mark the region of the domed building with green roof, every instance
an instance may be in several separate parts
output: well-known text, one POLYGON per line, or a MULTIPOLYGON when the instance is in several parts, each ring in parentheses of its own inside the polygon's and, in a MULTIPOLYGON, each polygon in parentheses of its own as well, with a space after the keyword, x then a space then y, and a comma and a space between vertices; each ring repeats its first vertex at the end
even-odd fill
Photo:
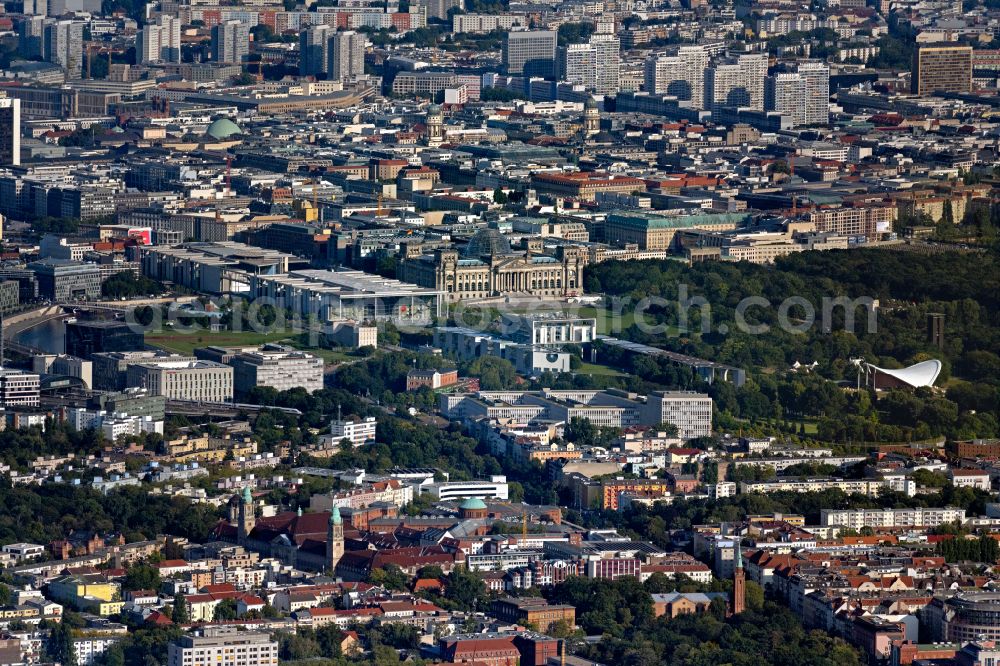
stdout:
POLYGON ((218 141, 223 141, 228 140, 243 133, 240 127, 234 122, 227 118, 219 118, 212 122, 206 130, 206 135, 218 141))
POLYGON ((459 515, 461 519, 485 519, 488 514, 488 507, 480 498, 468 498, 459 505, 459 515))

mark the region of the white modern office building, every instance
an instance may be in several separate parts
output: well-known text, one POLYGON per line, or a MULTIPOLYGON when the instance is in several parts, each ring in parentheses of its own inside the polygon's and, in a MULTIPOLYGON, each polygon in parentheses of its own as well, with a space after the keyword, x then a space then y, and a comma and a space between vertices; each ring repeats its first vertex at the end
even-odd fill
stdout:
POLYGON ((422 492, 428 492, 438 500, 449 500, 471 498, 508 500, 508 484, 505 476, 499 475, 486 480, 464 481, 449 481, 431 484, 421 488, 422 492))
POLYGON ((311 393, 323 388, 323 359, 307 352, 290 349, 263 349, 236 354, 228 363, 233 369, 233 379, 236 392, 242 395, 247 393, 255 387, 269 387, 281 391, 297 388, 302 388, 311 393))
POLYGON ((162 395, 169 399, 206 402, 223 402, 233 400, 233 368, 227 365, 206 361, 167 361, 138 363, 127 366, 127 386, 147 389, 150 395, 162 395))
POLYGON ((355 419, 332 419, 330 425, 331 438, 335 445, 345 439, 351 442, 356 447, 375 440, 377 425, 375 417, 368 417, 355 419))

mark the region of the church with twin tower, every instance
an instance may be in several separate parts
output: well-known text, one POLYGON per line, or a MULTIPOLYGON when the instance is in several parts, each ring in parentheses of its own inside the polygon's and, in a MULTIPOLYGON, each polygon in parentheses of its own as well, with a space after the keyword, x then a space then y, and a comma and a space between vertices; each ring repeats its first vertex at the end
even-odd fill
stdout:
POLYGON ((335 507, 329 512, 302 513, 301 509, 295 512, 284 512, 268 517, 257 517, 250 487, 246 487, 231 498, 228 505, 228 520, 224 520, 216 527, 215 534, 217 538, 240 545, 263 556, 276 558, 287 564, 307 570, 328 572, 333 576, 345 550, 344 523, 339 507, 335 507))

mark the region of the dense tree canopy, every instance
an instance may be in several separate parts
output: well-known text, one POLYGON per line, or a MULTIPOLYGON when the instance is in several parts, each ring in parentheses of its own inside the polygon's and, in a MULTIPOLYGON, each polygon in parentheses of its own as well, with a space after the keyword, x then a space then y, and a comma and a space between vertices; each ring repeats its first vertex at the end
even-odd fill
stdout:
POLYGON ((608 262, 588 267, 585 277, 587 291, 605 293, 622 301, 609 305, 631 315, 645 298, 655 299, 634 317, 624 317, 615 336, 746 368, 750 380, 739 389, 721 381, 708 388, 686 368, 665 359, 627 353, 598 344, 599 358, 657 384, 710 391, 717 404, 723 427, 741 427, 741 422, 817 418, 819 440, 842 442, 921 440, 942 435, 953 438, 990 437, 1000 433, 1000 277, 995 269, 996 253, 937 252, 929 255, 880 249, 801 253, 780 259, 773 267, 713 262, 690 266, 670 261, 608 262), (945 365, 937 384, 949 383, 945 396, 928 391, 844 392, 856 382, 855 357, 885 367, 901 367, 934 357, 945 365), (945 314, 944 347, 934 347, 927 334, 928 313, 945 314), (863 306, 851 309, 831 305, 836 298, 871 299, 877 313, 873 328, 863 306), (789 327, 806 323, 809 308, 815 313, 816 321, 799 332, 789 327), (795 363, 818 365, 812 372, 790 372, 795 363), (749 330, 740 323, 767 327, 762 333, 749 330), (678 307, 701 298, 706 306, 678 307), (666 329, 646 329, 641 322, 666 329))

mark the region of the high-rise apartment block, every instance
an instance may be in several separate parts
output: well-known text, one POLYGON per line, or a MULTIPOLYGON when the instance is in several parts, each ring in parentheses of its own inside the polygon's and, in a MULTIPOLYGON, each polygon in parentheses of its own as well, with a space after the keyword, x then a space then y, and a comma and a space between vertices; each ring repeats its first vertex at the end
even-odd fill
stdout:
POLYGON ((83 23, 67 20, 47 20, 44 25, 43 40, 43 57, 46 61, 57 64, 65 69, 69 78, 80 78, 82 70, 83 52, 83 23))
POLYGON ((615 94, 619 88, 620 66, 620 40, 613 35, 599 34, 591 37, 588 43, 567 45, 558 49, 558 74, 560 78, 570 83, 582 85, 599 94, 615 94))
POLYGON ((429 19, 433 18, 441 20, 448 20, 450 11, 454 9, 460 10, 464 9, 462 0, 423 0, 422 3, 426 10, 426 18, 429 19))
POLYGON ((218 63, 241 63, 249 53, 250 26, 238 20, 230 20, 212 27, 211 36, 212 59, 218 63))
POLYGON ((331 36, 335 30, 334 26, 324 25, 314 25, 301 31, 299 41, 300 46, 299 69, 301 76, 319 76, 328 74, 328 49, 331 36))
POLYGON ((147 24, 140 32, 137 38, 137 59, 138 63, 181 62, 181 19, 174 17, 160 16, 155 23, 147 24))
POLYGON ((43 17, 47 15, 48 11, 48 0, 24 0, 22 10, 23 14, 27 16, 38 16, 43 17))
POLYGON ((0 164, 16 166, 20 164, 20 99, 14 99, 0 98, 0 164))
POLYGON ((768 56, 764 54, 743 54, 733 58, 727 58, 706 71, 706 92, 705 107, 715 111, 724 107, 747 108, 760 111, 764 110, 764 86, 768 65, 768 56))
POLYGON ((502 45, 503 64, 507 73, 513 75, 536 76, 549 76, 553 73, 555 61, 558 36, 556 31, 534 30, 524 30, 505 33, 502 45))
POLYGON ((704 108, 705 82, 705 72, 710 63, 710 57, 707 50, 699 46, 681 46, 674 55, 655 56, 646 61, 644 75, 644 89, 650 93, 671 95, 682 101, 690 101, 693 108, 704 108))
POLYGON ((46 18, 42 15, 27 16, 18 23, 18 54, 25 58, 32 59, 43 57, 43 46, 46 18))
POLYGON ((972 91, 972 47, 967 45, 947 44, 936 44, 917 47, 914 52, 911 79, 912 92, 917 95, 930 95, 937 92, 966 93, 972 91))
POLYGON ((366 39, 364 34, 352 31, 343 31, 333 33, 328 45, 328 65, 327 70, 329 79, 337 81, 349 80, 364 74, 364 59, 366 39))
POLYGON ((781 72, 767 78, 765 86, 765 108, 770 111, 777 111, 792 117, 794 126, 825 124, 829 121, 829 67, 823 63, 800 63, 794 72, 781 72))

